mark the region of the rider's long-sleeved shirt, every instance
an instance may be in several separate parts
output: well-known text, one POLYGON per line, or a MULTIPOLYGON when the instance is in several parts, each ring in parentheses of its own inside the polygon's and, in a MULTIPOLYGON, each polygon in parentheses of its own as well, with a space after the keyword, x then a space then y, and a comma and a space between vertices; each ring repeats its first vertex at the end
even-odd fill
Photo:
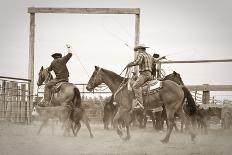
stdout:
POLYGON ((146 71, 150 71, 150 72, 152 71, 152 67, 153 61, 154 61, 152 56, 149 54, 145 52, 139 52, 136 58, 131 64, 132 66, 139 65, 139 71, 141 72, 146 71))
POLYGON ((54 59, 51 64, 47 69, 49 70, 47 71, 52 71, 52 69, 55 73, 56 77, 56 79, 67 79, 69 76, 69 72, 67 67, 66 64, 72 56, 72 53, 69 53, 65 56, 64 56, 61 58, 54 59))

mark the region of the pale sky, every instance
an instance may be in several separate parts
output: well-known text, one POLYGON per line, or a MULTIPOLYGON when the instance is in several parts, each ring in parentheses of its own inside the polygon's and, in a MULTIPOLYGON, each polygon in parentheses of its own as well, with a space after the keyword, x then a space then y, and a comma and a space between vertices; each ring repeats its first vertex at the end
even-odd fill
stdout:
MULTIPOLYGON (((149 46, 148 53, 152 54, 157 51, 161 56, 166 55, 169 60, 227 59, 232 59, 232 1, 228 0, 123 0, 19 0, 0 0, 0 19, 1 23, 0 34, 1 55, 0 60, 0 75, 24 78, 28 78, 29 16, 26 9, 29 7, 54 7, 87 8, 141 8, 140 36, 140 43, 144 43, 149 46)), ((134 15, 89 15, 67 14, 36 14, 35 53, 35 81, 37 81, 37 75, 41 66, 47 67, 52 60, 50 55, 55 52, 67 53, 65 44, 70 44, 76 53, 89 74, 92 74, 95 65, 111 70, 119 74, 128 62, 132 61, 134 53, 124 43, 134 46, 134 15)), ((169 74, 174 70, 180 73, 185 84, 232 84, 231 62, 229 63, 186 64, 175 64, 163 65, 163 69, 169 74)), ((76 56, 74 55, 68 63, 70 74, 70 82, 77 83, 87 83, 89 79, 76 56)))

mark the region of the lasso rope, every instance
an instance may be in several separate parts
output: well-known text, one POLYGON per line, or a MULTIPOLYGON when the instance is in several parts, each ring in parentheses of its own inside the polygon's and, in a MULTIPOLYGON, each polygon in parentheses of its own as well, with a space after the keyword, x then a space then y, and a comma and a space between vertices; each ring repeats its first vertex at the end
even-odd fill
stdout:
POLYGON ((69 52, 73 53, 75 55, 82 67, 87 76, 90 78, 89 74, 82 62, 80 58, 78 56, 75 50, 74 51, 72 47, 72 50, 70 45, 66 45, 67 49, 68 47, 69 52))

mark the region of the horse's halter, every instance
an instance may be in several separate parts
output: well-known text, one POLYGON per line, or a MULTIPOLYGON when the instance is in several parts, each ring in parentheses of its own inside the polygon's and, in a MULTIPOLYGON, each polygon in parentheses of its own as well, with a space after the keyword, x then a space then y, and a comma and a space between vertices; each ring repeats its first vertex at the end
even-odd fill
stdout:
POLYGON ((45 84, 49 81, 51 80, 52 76, 50 72, 46 69, 44 70, 43 69, 41 75, 42 73, 41 77, 42 75, 41 82, 42 80, 41 85, 44 81, 45 84), (46 77, 44 71, 45 73, 45 71, 47 72, 47 76, 46 77))
POLYGON ((98 83, 97 85, 95 82, 97 79, 97 77, 99 73, 101 70, 101 68, 99 68, 93 78, 90 82, 90 84, 89 82, 87 86, 91 87, 93 90, 96 86, 97 88, 98 83))

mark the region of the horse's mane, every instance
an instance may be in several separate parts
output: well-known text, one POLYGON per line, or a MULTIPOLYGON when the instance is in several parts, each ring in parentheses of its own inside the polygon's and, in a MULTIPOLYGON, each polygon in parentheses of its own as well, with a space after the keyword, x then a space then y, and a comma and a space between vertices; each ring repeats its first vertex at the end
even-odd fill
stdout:
POLYGON ((180 75, 180 74, 175 71, 173 73, 169 74, 166 76, 165 77, 163 80, 169 80, 173 81, 177 83, 174 79, 174 77, 178 77, 179 79, 178 78, 179 81, 177 82, 181 82, 177 84, 181 84, 184 85, 184 83, 180 75))
POLYGON ((121 76, 114 72, 103 68, 102 69, 103 72, 107 72, 109 76, 113 79, 119 79, 120 81, 124 81, 122 80, 128 81, 128 78, 121 77, 121 76))

